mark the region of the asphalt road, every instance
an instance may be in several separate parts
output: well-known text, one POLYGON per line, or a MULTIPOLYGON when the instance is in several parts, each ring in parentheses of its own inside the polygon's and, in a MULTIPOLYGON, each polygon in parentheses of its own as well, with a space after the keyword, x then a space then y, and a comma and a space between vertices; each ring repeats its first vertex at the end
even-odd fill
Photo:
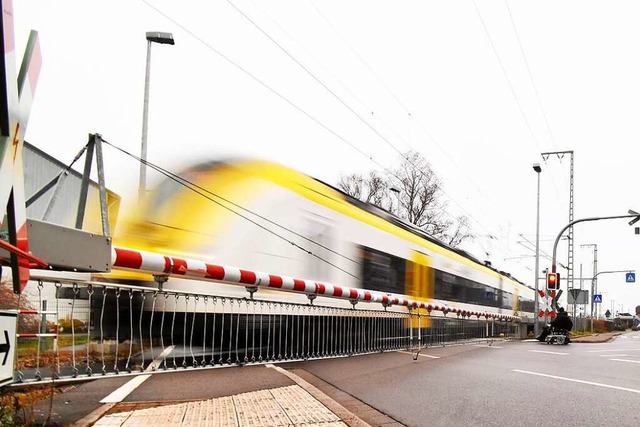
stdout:
MULTIPOLYGON (((346 358, 279 364, 284 369, 307 373, 338 390, 343 398, 358 399, 402 424, 409 426, 531 426, 554 424, 565 426, 640 426, 640 411, 636 409, 640 391, 640 332, 628 332, 608 343, 592 344, 573 343, 567 346, 548 345, 532 341, 496 343, 492 345, 471 345, 423 350, 416 361, 411 354, 398 352, 346 358)), ((164 402, 211 398, 291 384, 290 380, 274 370, 260 365, 238 368, 178 371, 173 373, 155 374, 126 396, 124 402, 164 402)), ((130 378, 123 377, 100 380, 78 386, 55 397, 56 420, 63 425, 78 419, 100 406, 99 401, 130 378)))
POLYGON ((611 342, 599 344, 585 344, 573 343, 567 346, 548 345, 532 341, 499 343, 489 347, 468 346, 432 349, 423 352, 415 362, 409 354, 393 353, 338 360, 314 361, 298 366, 408 426, 532 426, 554 424, 565 426, 640 426, 640 411, 636 408, 640 394, 640 332, 632 332, 620 336, 611 342))

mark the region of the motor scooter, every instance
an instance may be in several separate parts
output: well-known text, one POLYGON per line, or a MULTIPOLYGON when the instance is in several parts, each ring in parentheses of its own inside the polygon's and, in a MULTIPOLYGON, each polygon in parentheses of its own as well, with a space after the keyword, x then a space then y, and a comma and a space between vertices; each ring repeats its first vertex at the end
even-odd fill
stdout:
POLYGON ((547 344, 566 345, 570 343, 569 331, 552 328, 550 324, 546 324, 543 328, 541 335, 536 339, 547 344))

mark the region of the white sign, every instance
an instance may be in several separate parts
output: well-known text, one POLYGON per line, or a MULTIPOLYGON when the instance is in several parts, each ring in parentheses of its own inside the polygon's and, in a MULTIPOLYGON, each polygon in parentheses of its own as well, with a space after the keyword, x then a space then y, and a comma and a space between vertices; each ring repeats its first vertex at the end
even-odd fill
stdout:
POLYGON ((0 386, 14 382, 14 360, 16 341, 16 322, 17 312, 0 311, 0 386))

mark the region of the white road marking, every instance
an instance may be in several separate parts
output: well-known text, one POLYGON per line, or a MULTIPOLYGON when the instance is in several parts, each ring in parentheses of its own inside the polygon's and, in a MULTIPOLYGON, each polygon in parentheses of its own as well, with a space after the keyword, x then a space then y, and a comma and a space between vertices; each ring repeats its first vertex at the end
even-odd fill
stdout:
POLYGON ((488 348, 502 349, 504 347, 498 346, 489 345, 483 344, 477 344, 473 346, 479 347, 488 348))
POLYGON ((635 360, 621 359, 617 359, 613 358, 615 359, 610 359, 608 360, 615 361, 623 362, 636 363, 640 363, 640 360, 635 360))
POLYGON ((114 391, 106 397, 99 402, 102 403, 116 403, 120 402, 151 376, 151 374, 142 375, 136 376, 126 383, 114 391))
POLYGON ((515 369, 512 371, 516 372, 531 375, 538 376, 566 381, 595 386, 599 387, 612 389, 640 394, 640 390, 616 386, 588 381, 574 379, 570 378, 562 377, 540 373, 520 370, 515 369))
POLYGON ((602 354, 604 355, 600 355, 600 357, 624 357, 629 355, 623 354, 614 354, 616 355, 608 354, 602 354))
POLYGON ((176 346, 168 346, 168 347, 164 349, 162 353, 157 357, 154 359, 152 363, 148 365, 145 371, 149 372, 151 371, 155 371, 169 354, 172 352, 175 347, 176 346))
POLYGON ((593 350, 587 351, 590 353, 594 353, 619 352, 623 352, 640 351, 640 348, 635 348, 637 349, 630 349, 606 350, 593 350))
POLYGON ((569 355, 569 353, 555 352, 550 351, 534 350, 529 350, 529 352, 531 352, 547 354, 561 355, 564 356, 569 355))
MULTIPOLYGON (((426 354, 418 354, 418 356, 435 359, 439 359, 440 357, 430 355, 426 354)), ((401 353, 410 354, 415 356, 415 353, 411 352, 403 351, 398 351, 401 353)))

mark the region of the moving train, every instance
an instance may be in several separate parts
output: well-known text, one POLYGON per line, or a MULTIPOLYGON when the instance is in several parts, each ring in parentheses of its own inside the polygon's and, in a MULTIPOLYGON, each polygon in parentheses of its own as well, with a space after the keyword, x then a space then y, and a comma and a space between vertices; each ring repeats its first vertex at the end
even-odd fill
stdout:
MULTIPOLYGON (((242 159, 233 161, 204 163, 189 168, 176 176, 169 176, 120 224, 114 239, 114 245, 194 259, 338 285, 411 296, 415 300, 432 302, 471 311, 495 313, 533 318, 534 290, 505 273, 486 265, 463 251, 444 244, 413 225, 378 207, 362 202, 327 184, 279 164, 260 160, 242 159)), ((191 281, 170 278, 166 288, 227 296, 248 296, 241 286, 191 281)), ((284 296, 291 301, 307 303, 307 296, 291 293, 284 296)), ((321 298, 315 303, 325 305, 349 303, 321 298)), ((275 296, 261 289, 255 297, 265 299, 275 296)), ((135 278, 140 276, 122 273, 121 278, 135 278)))

